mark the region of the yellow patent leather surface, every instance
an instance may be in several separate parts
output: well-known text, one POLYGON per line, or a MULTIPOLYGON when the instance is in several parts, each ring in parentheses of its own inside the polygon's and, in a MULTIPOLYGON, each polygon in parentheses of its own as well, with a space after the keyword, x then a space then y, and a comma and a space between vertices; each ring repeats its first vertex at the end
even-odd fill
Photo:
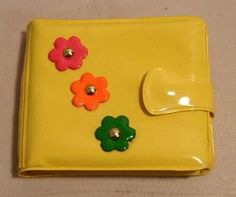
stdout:
POLYGON ((165 17, 161 18, 139 19, 66 21, 60 20, 34 20, 28 27, 24 73, 22 77, 22 83, 19 136, 19 176, 54 175, 105 174, 116 174, 173 175, 192 175, 201 174, 212 167, 214 155, 212 129, 212 115, 213 109, 211 88, 209 76, 206 25, 201 19, 194 17, 165 17), (103 152, 94 136, 94 132, 101 122, 102 118, 108 115, 114 116, 125 115, 129 117, 130 123, 136 130, 136 137, 126 152, 113 151, 109 152, 103 152), (92 112, 87 111, 83 108, 76 108, 71 104, 72 94, 69 89, 71 83, 79 78, 84 72, 90 72, 97 76, 106 76, 111 99, 92 112), (48 58, 48 52, 52 49, 54 40, 60 36, 68 38, 72 35, 78 36, 89 51, 88 57, 84 60, 83 65, 80 69, 73 71, 58 72, 48 58), (190 95, 192 100, 189 104, 194 106, 180 106, 178 101, 182 97, 190 95), (175 92, 173 99, 166 95, 170 91, 175 92), (192 83, 190 79, 197 79, 198 83, 192 83), (162 69, 162 74, 155 71, 162 69), (162 75, 165 70, 166 76, 162 75))
POLYGON ((186 76, 176 75, 174 71, 168 71, 163 68, 157 68, 148 72, 144 82, 143 89, 143 98, 144 104, 146 108, 149 113, 155 115, 159 115, 177 112, 192 110, 199 110, 214 113, 213 98, 212 86, 208 81, 201 79, 193 78, 196 76, 186 76))

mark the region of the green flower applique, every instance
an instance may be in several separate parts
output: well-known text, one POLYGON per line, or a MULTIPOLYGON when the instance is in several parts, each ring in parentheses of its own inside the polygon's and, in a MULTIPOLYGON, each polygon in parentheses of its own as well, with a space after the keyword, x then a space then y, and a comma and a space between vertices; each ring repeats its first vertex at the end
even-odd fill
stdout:
POLYGON ((99 140, 101 141, 101 146, 104 151, 109 152, 113 150, 124 151, 128 149, 129 145, 129 141, 131 141, 135 137, 136 133, 135 129, 131 128, 129 125, 129 119, 125 116, 122 115, 115 118, 111 116, 106 116, 102 121, 101 127, 97 128, 95 133, 95 137, 99 140))

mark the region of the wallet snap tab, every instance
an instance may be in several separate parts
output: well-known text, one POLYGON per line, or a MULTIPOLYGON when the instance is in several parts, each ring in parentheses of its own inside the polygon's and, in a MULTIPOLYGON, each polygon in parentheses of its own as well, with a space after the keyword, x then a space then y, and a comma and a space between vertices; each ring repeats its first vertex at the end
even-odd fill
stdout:
POLYGON ((157 68, 148 72, 145 77, 143 84, 142 92, 143 98, 143 102, 146 109, 150 114, 155 115, 159 115, 171 113, 178 112, 193 110, 198 110, 207 111, 214 115, 213 97, 213 93, 211 84, 209 82, 194 78, 183 76, 179 76, 170 71, 161 68, 157 68))

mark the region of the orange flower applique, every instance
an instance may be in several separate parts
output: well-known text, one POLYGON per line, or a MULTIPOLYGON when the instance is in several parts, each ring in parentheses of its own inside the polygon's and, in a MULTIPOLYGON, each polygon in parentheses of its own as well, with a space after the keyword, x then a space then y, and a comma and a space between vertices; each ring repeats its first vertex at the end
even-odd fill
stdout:
POLYGON ((81 76, 80 80, 74 81, 71 85, 71 90, 74 95, 75 95, 72 100, 72 104, 77 107, 84 106, 87 110, 92 111, 96 109, 98 107, 99 103, 102 103, 108 100, 110 95, 108 91, 107 90, 107 82, 106 78, 99 76, 100 77, 95 77, 90 73, 86 73, 81 76))

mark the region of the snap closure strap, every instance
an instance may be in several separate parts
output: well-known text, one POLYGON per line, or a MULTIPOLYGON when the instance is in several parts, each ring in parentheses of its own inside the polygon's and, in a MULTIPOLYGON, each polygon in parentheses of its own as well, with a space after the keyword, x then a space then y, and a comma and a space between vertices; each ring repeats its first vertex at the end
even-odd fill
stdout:
POLYGON ((156 68, 148 72, 144 80, 142 89, 144 106, 149 113, 153 115, 159 115, 177 112, 192 110, 200 110, 210 112, 214 116, 213 96, 213 92, 211 84, 207 81, 202 80, 194 78, 195 77, 178 76, 168 71, 161 69, 156 68))

